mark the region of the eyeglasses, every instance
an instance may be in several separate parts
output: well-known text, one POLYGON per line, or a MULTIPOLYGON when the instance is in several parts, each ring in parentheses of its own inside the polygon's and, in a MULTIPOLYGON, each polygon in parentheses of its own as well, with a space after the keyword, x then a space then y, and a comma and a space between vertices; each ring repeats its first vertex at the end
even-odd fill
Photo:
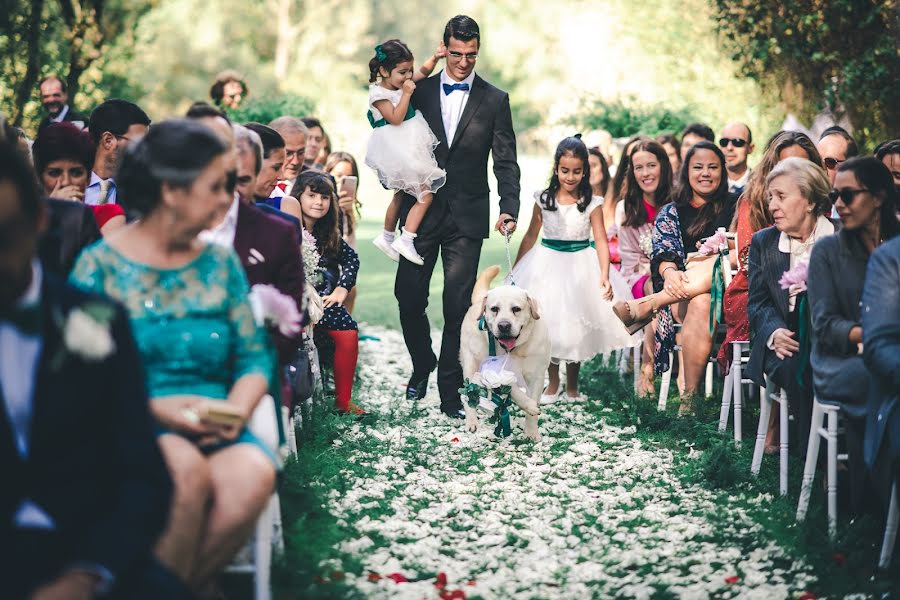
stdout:
POLYGON ((302 149, 290 150, 286 149, 285 152, 286 159, 290 160, 290 159, 294 158, 303 159, 305 152, 305 148, 300 148, 302 149))
POLYGON ((747 143, 747 141, 739 138, 721 138, 719 141, 719 146, 722 148, 726 148, 730 142, 735 148, 740 148, 744 147, 747 143))
POLYGON ((459 52, 452 51, 448 51, 448 55, 455 60, 461 60, 463 57, 472 62, 476 61, 478 57, 478 53, 468 53, 464 54, 459 52))
POLYGON ((839 190, 833 189, 829 194, 829 198, 834 205, 839 198, 845 206, 850 206, 854 201, 857 195, 864 192, 868 192, 870 190, 862 188, 858 189, 844 188, 839 190))
POLYGON ((839 164, 845 162, 845 160, 841 160, 829 157, 827 158, 823 158, 823 162, 826 168, 830 170, 836 169, 839 164))

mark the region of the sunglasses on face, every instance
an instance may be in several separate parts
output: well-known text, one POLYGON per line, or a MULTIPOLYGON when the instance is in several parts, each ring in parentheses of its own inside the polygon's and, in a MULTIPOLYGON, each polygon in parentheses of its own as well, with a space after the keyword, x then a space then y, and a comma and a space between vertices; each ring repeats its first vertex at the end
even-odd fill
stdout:
POLYGON ((861 193, 870 191, 868 189, 860 188, 860 189, 844 188, 839 190, 833 189, 829 194, 829 198, 834 205, 839 198, 845 206, 850 206, 854 201, 857 196, 861 193))
POLYGON ((845 162, 845 160, 841 160, 829 157, 827 158, 823 158, 823 163, 827 169, 832 170, 836 169, 839 164, 845 162))
POLYGON ((746 140, 738 138, 721 138, 719 141, 719 146, 722 148, 726 148, 730 142, 735 148, 742 148, 747 144, 746 140))

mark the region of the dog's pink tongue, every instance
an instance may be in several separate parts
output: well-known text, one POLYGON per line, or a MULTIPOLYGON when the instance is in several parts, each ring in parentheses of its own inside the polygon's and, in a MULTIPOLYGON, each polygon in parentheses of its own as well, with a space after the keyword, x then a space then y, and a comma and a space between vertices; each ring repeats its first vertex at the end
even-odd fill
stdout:
POLYGON ((497 340, 500 345, 505 349, 509 351, 513 350, 516 344, 515 338, 498 338, 497 340))

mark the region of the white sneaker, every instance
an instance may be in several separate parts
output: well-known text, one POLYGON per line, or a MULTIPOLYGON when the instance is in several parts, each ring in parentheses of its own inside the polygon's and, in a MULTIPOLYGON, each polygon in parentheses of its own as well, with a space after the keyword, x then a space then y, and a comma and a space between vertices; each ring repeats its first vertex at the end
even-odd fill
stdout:
POLYGON ((413 243, 413 238, 402 235, 391 244, 391 248, 397 252, 409 261, 420 266, 424 264, 424 260, 417 252, 413 243))
POLYGON ((379 235, 373 240, 373 244, 393 261, 399 262, 399 253, 393 248, 391 244, 383 235, 379 235))

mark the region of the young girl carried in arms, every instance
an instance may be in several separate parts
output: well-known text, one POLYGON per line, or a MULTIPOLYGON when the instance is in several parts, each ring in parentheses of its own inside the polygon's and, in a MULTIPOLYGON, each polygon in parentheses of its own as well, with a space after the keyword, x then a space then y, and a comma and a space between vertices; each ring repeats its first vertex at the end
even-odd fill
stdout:
POLYGON ((415 264, 422 265, 424 261, 413 246, 418 229, 433 199, 433 194, 446 182, 446 172, 438 166, 433 151, 439 142, 420 112, 413 109, 410 103, 416 82, 430 75, 439 59, 445 55, 443 43, 418 71, 414 70, 412 53, 401 40, 391 39, 375 47, 375 56, 369 61, 370 77, 369 109, 368 116, 373 131, 367 149, 365 164, 375 170, 384 188, 396 190, 385 216, 384 232, 372 243, 396 262, 401 255, 415 264), (395 239, 394 231, 398 225, 404 193, 418 199, 408 213, 402 235, 395 239))
POLYGON ((602 205, 602 198, 591 196, 589 152, 579 136, 565 138, 556 148, 553 173, 547 190, 536 193, 532 219, 519 249, 511 280, 537 298, 550 333, 552 362, 549 369, 549 384, 541 399, 542 404, 554 403, 560 390, 559 363, 566 361, 566 397, 571 400, 579 399, 578 378, 580 363, 600 354, 637 344, 612 311, 612 297, 631 298, 628 286, 616 270, 611 270, 602 210, 596 210, 602 205), (545 237, 535 246, 541 228, 545 237), (595 244, 589 242, 592 234, 595 244))

